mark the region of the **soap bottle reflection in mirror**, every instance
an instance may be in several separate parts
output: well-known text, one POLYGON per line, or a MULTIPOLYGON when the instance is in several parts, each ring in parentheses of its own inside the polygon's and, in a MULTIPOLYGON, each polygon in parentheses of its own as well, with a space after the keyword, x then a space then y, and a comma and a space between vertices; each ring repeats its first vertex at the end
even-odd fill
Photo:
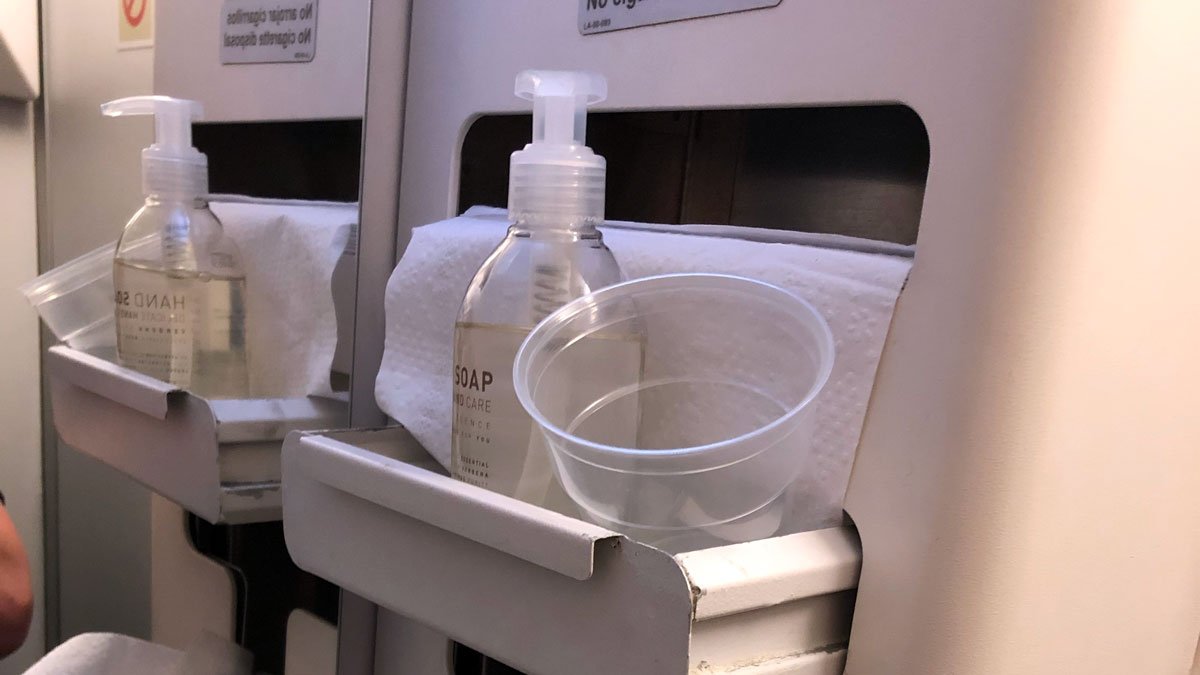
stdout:
POLYGON ((157 142, 142 152, 144 205, 127 224, 119 242, 114 261, 114 276, 118 359, 122 365, 210 398, 235 398, 249 396, 246 341, 245 276, 239 251, 207 204, 207 158, 191 146, 190 124, 201 112, 195 102, 160 96, 129 97, 103 105, 105 115, 152 114, 156 119, 157 142))

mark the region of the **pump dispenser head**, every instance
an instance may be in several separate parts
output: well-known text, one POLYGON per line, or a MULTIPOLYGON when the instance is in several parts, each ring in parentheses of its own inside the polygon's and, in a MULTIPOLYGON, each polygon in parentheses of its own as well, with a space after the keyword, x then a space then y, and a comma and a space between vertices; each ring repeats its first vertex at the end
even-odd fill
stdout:
POLYGON ((509 218, 534 226, 545 224, 596 224, 603 220, 606 161, 586 146, 586 106, 605 100, 607 93, 606 79, 597 73, 577 71, 526 70, 517 75, 515 89, 516 96, 533 101, 533 141, 511 156, 509 199, 509 218))
POLYGON ((201 104, 195 101, 155 95, 122 98, 101 105, 102 114, 113 117, 128 115, 155 115, 156 143, 142 150, 143 192, 147 195, 161 195, 186 198, 204 196, 207 192, 207 157, 192 146, 191 123, 202 116, 201 104))

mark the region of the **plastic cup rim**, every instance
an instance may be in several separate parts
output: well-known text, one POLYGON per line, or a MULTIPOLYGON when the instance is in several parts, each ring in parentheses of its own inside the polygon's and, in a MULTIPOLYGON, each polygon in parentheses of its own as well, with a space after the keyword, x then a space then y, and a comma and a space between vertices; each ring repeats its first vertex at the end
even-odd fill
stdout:
MULTIPOLYGON (((518 399, 542 431, 548 431, 559 439, 601 454, 643 458, 662 458, 710 454, 767 434, 787 424, 808 407, 825 386, 831 374, 836 355, 832 332, 827 322, 811 303, 792 292, 770 283, 737 275, 712 273, 670 273, 639 278, 618 283, 580 297, 564 305, 541 321, 529 334, 520 346, 514 363, 513 382, 518 399), (744 285, 789 301, 813 318, 816 330, 827 346, 829 358, 823 359, 813 383, 801 401, 772 422, 739 436, 702 445, 667 449, 636 449, 598 443, 575 436, 549 422, 532 402, 527 379, 520 376, 522 366, 528 359, 528 354, 541 347, 558 328, 592 306, 606 303, 631 293, 630 289, 651 288, 661 285, 673 286, 686 281, 693 289, 702 286, 723 286, 730 291, 728 284, 744 285)), ((552 451, 565 453, 580 461, 587 461, 568 450, 556 448, 550 443, 552 451)), ((614 467, 596 466, 610 470, 614 467)), ((735 460, 725 465, 739 462, 735 460)))
POLYGON ((739 515, 717 519, 693 525, 653 525, 628 521, 616 518, 612 518, 601 513, 572 497, 576 505, 595 518, 619 527, 634 528, 649 531, 677 534, 712 527, 726 525, 766 510, 782 497, 787 490, 788 485, 784 485, 768 499, 739 515))
POLYGON ((54 268, 21 285, 18 289, 34 307, 72 293, 103 279, 112 274, 112 261, 116 246, 114 242, 91 251, 54 268))

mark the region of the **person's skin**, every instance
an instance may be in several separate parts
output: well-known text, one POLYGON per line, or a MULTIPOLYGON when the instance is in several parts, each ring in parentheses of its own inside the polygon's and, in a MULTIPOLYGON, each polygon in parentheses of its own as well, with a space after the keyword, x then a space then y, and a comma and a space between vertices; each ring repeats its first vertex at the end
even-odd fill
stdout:
POLYGON ((28 559, 23 545, 5 507, 0 504, 0 658, 10 654, 22 645, 28 633, 33 610, 33 600, 28 559))

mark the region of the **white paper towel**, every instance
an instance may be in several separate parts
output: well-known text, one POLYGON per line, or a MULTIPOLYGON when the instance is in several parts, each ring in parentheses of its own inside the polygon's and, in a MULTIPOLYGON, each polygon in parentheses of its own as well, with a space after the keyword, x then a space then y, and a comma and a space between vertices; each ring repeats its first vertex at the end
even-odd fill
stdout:
MULTIPOLYGON (((813 448, 789 497, 795 526, 804 529, 838 524, 841 517, 841 504, 895 302, 912 265, 909 257, 863 252, 890 248, 876 243, 808 235, 797 237, 782 232, 713 226, 686 226, 687 234, 662 231, 673 227, 618 224, 601 230, 628 279, 673 272, 702 272, 736 274, 769 282, 793 292, 811 302, 831 324, 837 355, 830 381, 815 402, 817 423, 813 448), (788 243, 765 243, 773 238, 836 243, 839 248, 788 243), (744 238, 727 238, 732 232, 744 238)), ((386 327, 385 350, 375 392, 381 409, 408 428, 441 463, 448 464, 450 443, 452 348, 454 325, 465 288, 481 264, 503 237, 508 223, 502 210, 475 208, 460 217, 418 228, 389 282, 385 303, 386 327)))
POLYGON ((357 204, 253 199, 219 195, 209 204, 241 251, 246 269, 246 304, 251 396, 258 398, 277 398, 331 394, 330 369, 337 344, 337 322, 331 287, 332 273, 358 220, 357 204))

